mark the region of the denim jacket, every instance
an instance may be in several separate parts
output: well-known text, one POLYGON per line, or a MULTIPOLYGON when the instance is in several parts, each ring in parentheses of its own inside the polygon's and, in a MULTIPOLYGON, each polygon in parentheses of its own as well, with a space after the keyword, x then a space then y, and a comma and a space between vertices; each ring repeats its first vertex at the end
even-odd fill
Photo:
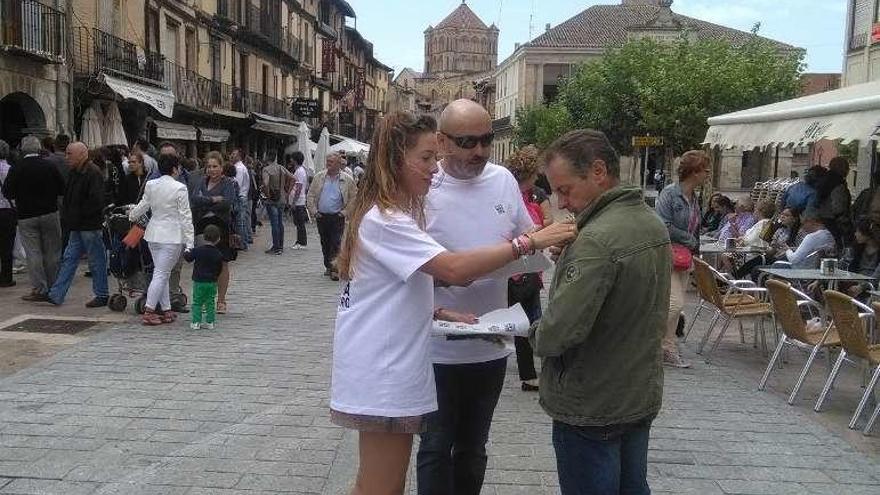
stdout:
POLYGON ((695 252, 699 249, 699 241, 700 223, 702 216, 699 205, 693 197, 694 204, 698 210, 698 222, 692 235, 688 230, 691 214, 691 204, 684 198, 679 182, 668 186, 662 190, 656 201, 655 208, 656 212, 668 229, 671 242, 686 246, 695 252))

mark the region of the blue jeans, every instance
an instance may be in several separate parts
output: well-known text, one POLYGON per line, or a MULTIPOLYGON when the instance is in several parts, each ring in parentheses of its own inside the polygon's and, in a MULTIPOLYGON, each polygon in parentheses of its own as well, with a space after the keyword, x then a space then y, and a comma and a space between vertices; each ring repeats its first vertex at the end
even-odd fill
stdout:
POLYGON ((497 360, 480 363, 447 365, 435 364, 434 369, 439 410, 428 417, 427 432, 421 435, 421 441, 417 457, 417 479, 419 495, 480 495, 487 464, 486 445, 494 411, 501 392, 506 371, 507 357, 497 360))
POLYGON ((554 420, 552 436, 556 454, 559 480, 562 495, 650 495, 651 492, 646 479, 647 469, 647 457, 651 419, 637 423, 625 425, 613 425, 602 427, 578 427, 554 420))
POLYGON ((272 246, 272 250, 281 250, 284 246, 284 231, 282 207, 278 204, 270 203, 266 203, 265 206, 266 212, 271 226, 272 246))
POLYGON ((71 231, 69 240, 64 252, 58 276, 48 294, 53 303, 62 304, 70 287, 73 282, 80 259, 84 253, 87 254, 89 269, 92 275, 92 288, 96 298, 105 298, 109 296, 107 272, 107 253, 103 241, 102 231, 71 231))

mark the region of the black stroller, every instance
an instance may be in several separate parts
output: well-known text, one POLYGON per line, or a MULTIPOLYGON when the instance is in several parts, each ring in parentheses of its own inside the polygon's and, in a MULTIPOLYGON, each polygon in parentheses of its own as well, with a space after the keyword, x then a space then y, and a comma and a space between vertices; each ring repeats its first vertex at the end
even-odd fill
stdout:
MULTIPOLYGON (((110 296, 108 306, 112 311, 121 312, 125 310, 128 304, 128 298, 135 298, 134 310, 138 314, 143 314, 146 301, 146 291, 152 278, 153 262, 147 242, 142 239, 135 248, 130 248, 122 242, 134 224, 129 219, 129 212, 134 205, 119 206, 111 205, 105 209, 103 229, 104 242, 109 254, 109 272, 117 280, 117 292, 110 296)), ((179 288, 171 294, 172 309, 185 307, 188 301, 186 296, 179 288)), ((146 217, 138 224, 145 225, 147 221, 146 217)))

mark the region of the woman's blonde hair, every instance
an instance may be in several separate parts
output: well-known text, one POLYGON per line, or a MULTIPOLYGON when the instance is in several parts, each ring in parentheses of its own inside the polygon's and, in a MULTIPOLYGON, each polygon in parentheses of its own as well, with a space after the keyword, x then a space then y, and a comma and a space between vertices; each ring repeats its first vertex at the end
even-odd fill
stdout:
POLYGON ((359 189, 351 208, 340 252, 335 262, 338 272, 342 278, 349 280, 353 278, 353 267, 358 247, 358 233, 362 219, 373 206, 377 206, 384 211, 397 208, 411 215, 423 228, 425 224, 424 207, 424 197, 406 195, 403 179, 404 156, 407 150, 416 145, 418 138, 427 133, 435 133, 437 129, 436 121, 431 116, 418 116, 409 112, 395 112, 383 118, 375 129, 373 139, 367 161, 366 172, 359 185, 359 189), (401 194, 406 198, 401 202, 401 194))
POLYGON ((225 161, 222 154, 217 151, 211 151, 206 154, 205 159, 205 167, 207 168, 208 161, 212 159, 217 160, 220 166, 221 170, 225 167, 225 161))
POLYGON ((505 165, 519 183, 534 176, 539 172, 540 166, 539 156, 541 152, 533 144, 519 149, 509 156, 505 163, 505 165))

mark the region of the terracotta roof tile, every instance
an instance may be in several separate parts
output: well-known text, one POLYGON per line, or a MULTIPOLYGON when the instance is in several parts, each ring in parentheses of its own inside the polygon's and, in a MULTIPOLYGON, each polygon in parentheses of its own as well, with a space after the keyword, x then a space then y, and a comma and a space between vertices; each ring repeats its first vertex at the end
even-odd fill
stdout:
POLYGON ((435 29, 452 28, 483 29, 488 29, 481 19, 468 7, 466 3, 462 3, 459 7, 446 17, 441 23, 437 25, 435 29))
MULTIPOLYGON (((624 43, 627 39, 627 29, 643 25, 654 18, 658 12, 659 7, 646 5, 599 5, 591 7, 535 38, 529 45, 539 47, 589 47, 602 48, 624 43)), ((697 39, 710 39, 726 41, 736 44, 743 44, 751 37, 751 33, 738 30, 673 13, 673 19, 686 27, 695 30, 697 39)), ((782 49, 795 49, 795 47, 770 39, 782 49)))

